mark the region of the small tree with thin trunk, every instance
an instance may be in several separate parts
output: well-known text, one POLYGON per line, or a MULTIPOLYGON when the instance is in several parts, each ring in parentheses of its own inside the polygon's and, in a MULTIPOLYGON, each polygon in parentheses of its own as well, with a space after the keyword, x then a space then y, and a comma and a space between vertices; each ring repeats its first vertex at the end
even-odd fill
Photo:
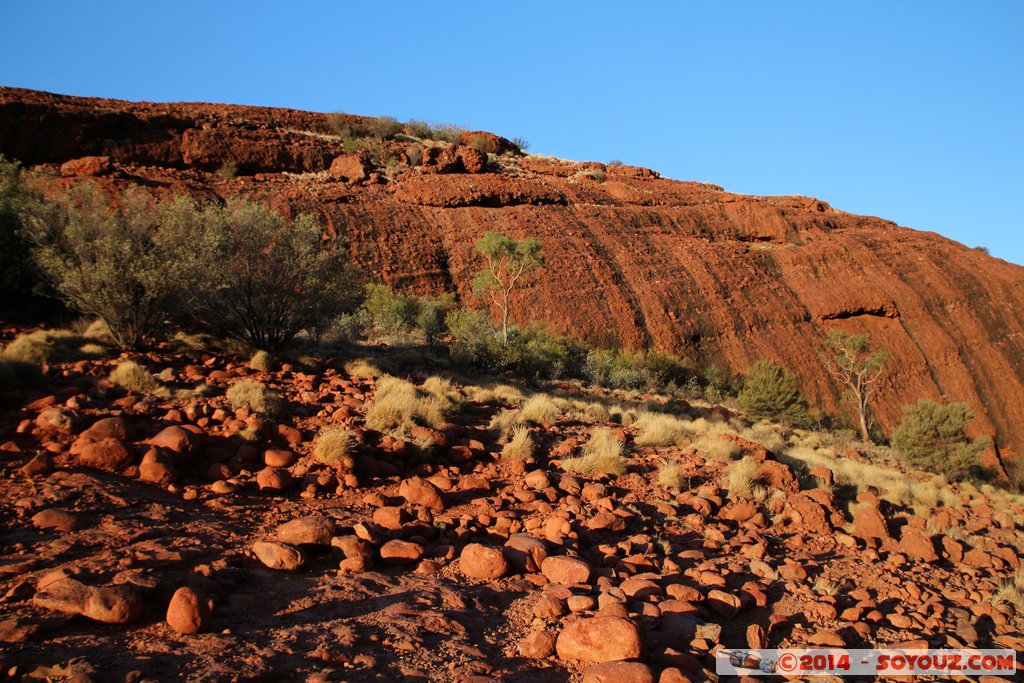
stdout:
POLYGON ((863 441, 871 443, 870 428, 873 422, 869 410, 871 399, 877 390, 888 359, 888 354, 883 350, 872 350, 869 335, 853 335, 837 328, 829 332, 825 340, 826 353, 823 359, 824 364, 829 373, 842 385, 846 387, 857 412, 859 431, 863 441))
POLYGON ((486 232, 482 238, 476 242, 475 249, 486 258, 487 267, 477 272, 473 282, 473 290, 476 295, 487 300, 497 306, 501 315, 501 336, 503 345, 506 349, 509 343, 508 326, 512 292, 523 276, 535 269, 545 265, 541 242, 533 237, 518 240, 493 232, 486 232))

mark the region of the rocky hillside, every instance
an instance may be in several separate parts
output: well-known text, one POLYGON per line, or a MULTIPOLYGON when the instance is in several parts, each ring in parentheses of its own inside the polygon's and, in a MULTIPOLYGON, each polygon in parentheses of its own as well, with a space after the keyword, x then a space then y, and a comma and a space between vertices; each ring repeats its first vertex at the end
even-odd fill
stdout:
POLYGON ((184 192, 203 197, 241 194, 262 200, 285 212, 311 211, 321 216, 360 264, 389 283, 420 292, 448 290, 469 298, 470 274, 478 267, 471 245, 486 229, 542 239, 550 267, 522 292, 521 318, 542 320, 593 343, 652 346, 739 373, 760 357, 774 358, 796 371, 814 406, 835 413, 842 395, 817 362, 823 333, 831 327, 870 333, 875 344, 891 352, 890 370, 878 395, 878 419, 888 432, 900 421, 900 406, 922 397, 968 402, 977 414, 973 431, 993 435, 1005 454, 1024 445, 1024 269, 930 233, 909 230, 880 219, 848 214, 812 198, 739 196, 707 184, 669 180, 648 169, 523 156, 503 139, 484 133, 465 133, 457 146, 404 138, 386 143, 376 158, 346 154, 329 116, 292 110, 201 104, 155 104, 69 97, 0 88, 0 153, 27 163, 62 169, 54 188, 93 175, 112 187, 141 182, 159 192, 184 192))

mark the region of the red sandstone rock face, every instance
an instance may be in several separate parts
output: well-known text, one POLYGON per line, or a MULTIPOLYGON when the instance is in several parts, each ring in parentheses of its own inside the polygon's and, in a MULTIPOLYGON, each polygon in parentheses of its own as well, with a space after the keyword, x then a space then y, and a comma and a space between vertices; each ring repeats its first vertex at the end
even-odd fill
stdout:
MULTIPOLYGON (((912 231, 880 219, 845 213, 807 197, 754 197, 728 193, 713 185, 665 180, 649 169, 505 155, 503 173, 430 173, 414 166, 355 187, 322 173, 341 152, 325 115, 290 110, 220 105, 127 103, 0 88, 0 152, 29 164, 58 164, 88 156, 110 156, 114 171, 98 181, 116 188, 127 184, 118 167, 174 191, 201 197, 242 193, 286 213, 310 211, 324 219, 332 234, 344 237, 358 263, 389 283, 418 292, 453 290, 469 302, 471 275, 479 266, 472 245, 486 229, 542 239, 549 267, 522 288, 516 313, 521 322, 542 317, 554 327, 597 344, 650 345, 739 373, 762 356, 777 360, 796 371, 813 407, 838 413, 842 392, 819 367, 820 340, 831 327, 871 334, 874 344, 891 352, 890 369, 877 396, 877 420, 889 432, 901 421, 901 406, 922 397, 968 402, 977 415, 972 431, 996 435, 1002 456, 1024 448, 1024 270, 931 233, 912 231), (226 161, 255 176, 224 183, 208 172, 226 161)), ((75 179, 54 179, 59 188, 75 179)))

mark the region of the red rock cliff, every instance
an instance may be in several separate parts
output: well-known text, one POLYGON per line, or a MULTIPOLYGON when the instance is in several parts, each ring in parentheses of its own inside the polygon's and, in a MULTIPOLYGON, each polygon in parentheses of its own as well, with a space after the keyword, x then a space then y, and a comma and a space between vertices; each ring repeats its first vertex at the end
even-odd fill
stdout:
POLYGON ((471 273, 478 267, 471 245, 486 229, 542 239, 549 266, 520 293, 522 319, 543 318, 557 328, 594 343, 651 346, 740 372, 760 357, 774 358, 797 372, 814 406, 835 412, 842 393, 822 371, 818 358, 824 332, 832 327, 871 334, 873 342, 893 356, 878 399, 877 418, 888 431, 900 422, 900 406, 922 397, 968 402, 977 413, 973 431, 997 435, 998 444, 1021 451, 1024 444, 1024 269, 933 234, 902 228, 888 221, 845 213, 807 197, 759 197, 731 194, 713 185, 664 179, 646 169, 504 154, 487 163, 480 142, 504 152, 505 141, 481 132, 463 135, 464 146, 433 147, 408 140, 389 144, 392 167, 378 168, 352 155, 331 163, 344 152, 326 115, 291 110, 221 105, 132 103, 0 88, 0 152, 31 165, 58 165, 84 157, 110 157, 67 164, 56 186, 95 173, 110 187, 142 182, 158 190, 203 196, 244 194, 287 212, 313 211, 322 217, 359 263, 389 283, 417 291, 454 290, 467 299, 471 273), (241 176, 226 180, 213 172, 229 161, 241 176))

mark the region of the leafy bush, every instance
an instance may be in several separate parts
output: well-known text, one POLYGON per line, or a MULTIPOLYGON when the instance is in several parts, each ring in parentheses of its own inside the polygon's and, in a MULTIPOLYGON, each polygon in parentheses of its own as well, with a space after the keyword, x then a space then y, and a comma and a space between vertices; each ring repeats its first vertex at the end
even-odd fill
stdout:
POLYGON ((500 342, 487 315, 479 310, 464 308, 458 308, 449 312, 446 317, 446 324, 452 336, 450 354, 456 362, 494 372, 502 370, 500 342))
POLYGON ((748 369, 742 389, 738 394, 739 406, 747 415, 756 418, 767 418, 799 424, 808 422, 806 402, 800 389, 795 374, 771 360, 760 360, 748 369))
POLYGON ((592 349, 587 354, 583 368, 583 376, 593 384, 607 388, 620 389, 655 389, 662 388, 671 383, 684 384, 689 377, 693 376, 693 372, 684 361, 674 356, 656 351, 633 352, 610 349, 592 349))
POLYGON ((171 232, 195 248, 191 256, 191 276, 199 279, 192 313, 222 334, 274 353, 289 345, 303 330, 324 331, 340 314, 356 309, 362 296, 358 273, 339 247, 323 244, 320 228, 310 216, 304 215, 289 221, 264 206, 231 200, 226 207, 187 205, 179 200, 185 222, 177 222, 171 232))
POLYGON ((397 292, 387 285, 370 283, 366 287, 366 295, 363 305, 369 316, 376 331, 387 336, 398 337, 409 334, 415 325, 417 311, 417 307, 415 298, 397 292))
POLYGON ((8 160, 0 154, 0 310, 19 313, 38 312, 38 304, 54 294, 40 279, 39 275, 32 267, 29 236, 34 226, 51 220, 54 207, 26 185, 20 164, 8 160))
POLYGON ((33 258, 63 300, 73 309, 98 317, 107 323, 114 339, 120 347, 134 347, 142 340, 161 331, 169 317, 180 309, 191 282, 181 250, 185 245, 160 228, 177 207, 176 203, 159 204, 142 189, 129 189, 118 199, 119 209, 110 209, 110 199, 93 184, 75 186, 60 202, 60 210, 53 213, 49 220, 34 222, 25 231, 33 245, 33 258))
POLYGON ((226 393, 226 397, 234 409, 247 407, 254 412, 267 417, 278 417, 284 409, 285 402, 277 393, 258 381, 243 379, 230 386, 226 393))
POLYGON ((435 343, 440 335, 444 333, 447 329, 445 322, 447 314, 455 307, 455 294, 447 293, 437 297, 417 297, 417 310, 415 318, 415 327, 423 334, 425 341, 429 344, 435 343))
POLYGON ((374 330, 379 334, 393 338, 402 338, 410 336, 415 331, 420 331, 427 343, 434 343, 439 335, 446 330, 445 317, 454 306, 454 294, 446 294, 436 297, 404 295, 384 284, 368 284, 366 288, 366 296, 363 306, 374 330))
POLYGON ((988 438, 972 440, 963 432, 974 415, 966 403, 953 403, 943 406, 927 399, 921 399, 916 404, 903 407, 904 419, 892 435, 892 445, 906 461, 915 466, 942 474, 951 479, 963 479, 978 467, 980 454, 988 445, 988 438))

